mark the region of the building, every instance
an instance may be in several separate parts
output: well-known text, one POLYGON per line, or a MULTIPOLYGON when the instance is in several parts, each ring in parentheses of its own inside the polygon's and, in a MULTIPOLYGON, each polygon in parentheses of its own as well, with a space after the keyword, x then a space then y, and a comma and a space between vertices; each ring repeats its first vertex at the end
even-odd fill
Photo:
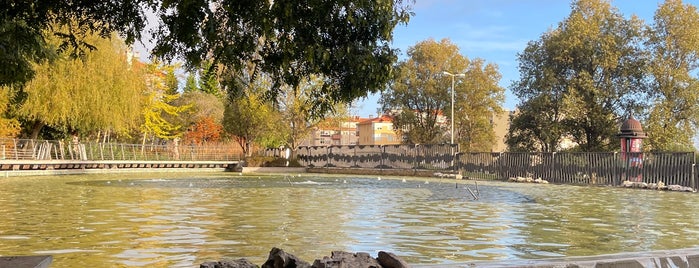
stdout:
POLYGON ((495 142, 491 150, 493 152, 502 152, 507 151, 506 136, 509 130, 510 123, 509 119, 513 112, 504 109, 501 113, 497 113, 492 115, 491 120, 492 125, 495 136, 495 142))
POLYGON ((393 127, 393 121, 391 116, 387 115, 380 115, 382 116, 361 121, 358 125, 358 132, 359 136, 358 145, 381 145, 400 144, 402 139, 396 132, 393 127))
POLYGON ((361 121, 368 120, 367 118, 362 118, 358 116, 353 116, 348 119, 336 123, 328 121, 319 124, 311 130, 308 137, 304 141, 300 143, 300 146, 329 146, 352 145, 357 145, 359 140, 358 125, 361 121))

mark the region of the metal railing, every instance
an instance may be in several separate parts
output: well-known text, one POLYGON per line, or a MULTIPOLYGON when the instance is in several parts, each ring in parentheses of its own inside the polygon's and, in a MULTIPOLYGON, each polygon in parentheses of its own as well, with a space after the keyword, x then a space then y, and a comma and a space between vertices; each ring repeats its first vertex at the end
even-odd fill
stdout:
POLYGON ((241 160, 243 153, 239 146, 235 144, 184 145, 167 144, 163 145, 145 144, 97 143, 76 143, 51 140, 7 139, 0 139, 0 160, 58 160, 111 161, 121 160, 156 161, 228 161, 241 160))

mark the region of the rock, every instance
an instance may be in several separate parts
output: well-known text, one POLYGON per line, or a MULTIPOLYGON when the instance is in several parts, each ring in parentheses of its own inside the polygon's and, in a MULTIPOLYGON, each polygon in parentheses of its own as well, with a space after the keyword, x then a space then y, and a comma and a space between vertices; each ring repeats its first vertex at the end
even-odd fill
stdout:
POLYGON ((381 266, 376 259, 374 259, 367 253, 353 253, 338 251, 333 251, 330 258, 326 256, 320 260, 317 259, 313 264, 313 268, 381 268, 381 266))
POLYGON ((267 261, 260 267, 265 268, 311 268, 311 265, 309 263, 302 260, 291 254, 289 254, 280 249, 275 247, 270 252, 267 261))
POLYGON ((242 259, 234 260, 229 260, 213 262, 206 262, 201 264, 199 268, 258 268, 260 267, 256 265, 247 260, 248 259, 240 258, 242 259))
POLYGON ((410 267, 407 263, 397 256, 395 254, 382 251, 381 250, 378 254, 377 260, 382 267, 385 268, 408 268, 410 267))

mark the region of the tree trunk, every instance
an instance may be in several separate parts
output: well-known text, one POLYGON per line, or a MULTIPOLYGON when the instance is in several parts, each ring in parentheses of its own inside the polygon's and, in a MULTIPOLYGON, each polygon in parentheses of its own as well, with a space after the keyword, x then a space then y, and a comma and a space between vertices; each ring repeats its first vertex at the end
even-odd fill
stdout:
POLYGON ((34 139, 34 140, 38 139, 38 136, 41 130, 45 124, 41 121, 40 120, 36 120, 33 125, 32 127, 32 131, 30 135, 30 139, 34 139))

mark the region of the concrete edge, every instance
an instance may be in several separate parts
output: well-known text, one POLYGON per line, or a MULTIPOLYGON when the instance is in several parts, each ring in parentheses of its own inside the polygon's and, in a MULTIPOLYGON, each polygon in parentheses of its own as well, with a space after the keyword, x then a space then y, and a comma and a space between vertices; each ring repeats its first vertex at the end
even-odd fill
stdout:
POLYGON ((455 268, 460 267, 467 268, 508 268, 519 267, 542 268, 567 267, 655 267, 699 267, 699 248, 686 248, 684 249, 648 251, 646 252, 636 252, 587 256, 524 260, 484 261, 478 261, 450 264, 417 264, 411 266, 418 268, 436 267, 455 268))
POLYGON ((308 170, 304 167, 244 167, 243 166, 242 171, 243 174, 248 173, 272 173, 270 174, 279 173, 306 173, 307 171, 308 170))

